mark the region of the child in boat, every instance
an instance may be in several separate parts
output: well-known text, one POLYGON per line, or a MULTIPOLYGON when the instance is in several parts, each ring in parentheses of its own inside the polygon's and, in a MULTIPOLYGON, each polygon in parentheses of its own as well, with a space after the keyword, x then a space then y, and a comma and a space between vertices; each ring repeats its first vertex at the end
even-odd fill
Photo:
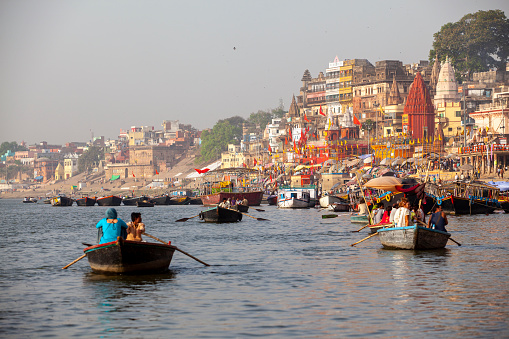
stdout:
POLYGON ((142 224, 142 220, 141 213, 136 212, 132 212, 131 217, 132 221, 127 224, 128 225, 127 232, 127 239, 125 240, 138 241, 142 241, 142 237, 141 236, 145 231, 145 226, 143 222, 142 224))
POLYGON ((126 239, 127 235, 126 231, 128 227, 126 223, 121 219, 117 217, 117 211, 113 208, 108 208, 105 213, 105 218, 101 219, 97 224, 96 227, 98 230, 98 243, 101 244, 116 241, 118 236, 126 239))

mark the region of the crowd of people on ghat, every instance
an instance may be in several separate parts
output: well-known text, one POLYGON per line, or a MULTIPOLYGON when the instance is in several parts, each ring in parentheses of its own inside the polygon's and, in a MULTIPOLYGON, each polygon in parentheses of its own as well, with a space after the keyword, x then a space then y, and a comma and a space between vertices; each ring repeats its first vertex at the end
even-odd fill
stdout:
POLYGON ((127 223, 118 217, 117 212, 114 208, 108 208, 105 213, 105 218, 101 219, 96 225, 98 232, 97 242, 100 244, 117 241, 118 236, 125 240, 136 241, 143 241, 141 236, 145 231, 145 226, 142 222, 141 213, 133 212, 131 215, 131 222, 127 223))

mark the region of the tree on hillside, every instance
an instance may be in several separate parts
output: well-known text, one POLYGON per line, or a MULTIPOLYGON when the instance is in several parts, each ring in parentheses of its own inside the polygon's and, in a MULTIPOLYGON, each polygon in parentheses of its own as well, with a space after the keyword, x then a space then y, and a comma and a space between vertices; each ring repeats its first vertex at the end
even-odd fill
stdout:
POLYGON ((486 71, 493 68, 502 69, 508 61, 509 51, 509 21, 502 10, 491 10, 487 11, 479 11, 475 13, 466 15, 457 22, 444 24, 441 28, 440 31, 434 34, 434 38, 433 47, 430 51, 429 56, 430 61, 433 61, 437 55, 440 61, 444 61, 448 57, 456 70, 465 79, 471 79, 473 72, 486 71))
POLYGON ((7 151, 17 152, 15 151, 25 151, 27 150, 26 147, 16 144, 18 143, 14 141, 12 142, 2 142, 2 144, 0 146, 0 155, 4 155, 7 151))
MULTIPOLYGON (((220 156, 221 152, 226 151, 229 143, 239 144, 242 137, 242 124, 239 119, 235 119, 230 118, 221 120, 216 123, 211 131, 204 131, 201 136, 202 143, 201 144, 200 154, 199 162, 206 162, 218 159, 220 156), (236 125, 232 124, 231 121, 236 122, 236 125)), ((241 117, 233 117, 237 118, 241 117)))
POLYGON ((102 147, 97 147, 93 146, 95 147, 91 147, 81 155, 78 159, 78 171, 79 173, 90 170, 92 168, 96 165, 99 161, 104 159, 104 152, 102 147))

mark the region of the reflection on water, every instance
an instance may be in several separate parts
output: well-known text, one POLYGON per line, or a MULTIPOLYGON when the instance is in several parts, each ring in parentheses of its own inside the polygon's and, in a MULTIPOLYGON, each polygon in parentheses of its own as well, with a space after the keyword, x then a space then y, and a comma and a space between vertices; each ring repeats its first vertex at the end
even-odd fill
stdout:
MULTIPOLYGON (((168 273, 142 276, 115 276, 92 273, 85 258, 65 271, 60 268, 80 256, 83 248, 80 242, 95 242, 95 223, 102 218, 105 208, 57 208, 40 204, 25 204, 11 200, 0 200, 0 214, 5 215, 4 237, 0 238, 0 253, 3 263, 0 269, 0 286, 4 292, 0 296, 0 332, 5 336, 101 337, 106 336, 149 337, 242 337, 251 336, 306 337, 464 337, 500 337, 507 333, 509 261, 507 215, 491 215, 452 217, 448 228, 463 247, 450 242, 446 249, 433 251, 395 251, 382 249, 376 236, 352 248, 350 244, 366 236, 368 232, 350 233, 360 227, 349 223, 348 213, 333 219, 324 219, 314 210, 287 211, 264 206, 266 213, 250 212, 252 216, 262 216, 270 221, 261 222, 247 218, 236 224, 205 224, 193 219, 183 223, 174 223, 176 219, 193 216, 200 210, 199 206, 161 206, 142 212, 149 234, 167 240, 212 265, 206 267, 176 251, 168 273)), ((118 207, 120 217, 126 219, 136 207, 118 207)))

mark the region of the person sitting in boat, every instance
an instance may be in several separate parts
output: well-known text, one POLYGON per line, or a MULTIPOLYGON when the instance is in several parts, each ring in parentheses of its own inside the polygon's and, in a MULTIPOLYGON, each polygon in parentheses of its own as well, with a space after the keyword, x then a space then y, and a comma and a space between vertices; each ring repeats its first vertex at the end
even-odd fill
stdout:
POLYGON ((358 207, 359 213, 358 211, 358 215, 367 215, 368 213, 368 211, 367 206, 365 202, 361 202, 363 203, 359 203, 358 207))
POLYGON ((142 224, 142 220, 141 213, 136 212, 132 212, 131 217, 132 221, 126 224, 128 225, 127 232, 127 236, 126 240, 137 241, 142 241, 142 237, 141 236, 145 231, 145 226, 143 222, 142 224))
POLYGON ((448 221, 447 217, 443 211, 441 205, 437 205, 435 209, 435 213, 432 214, 430 218, 428 223, 428 227, 437 230, 445 232, 448 232, 445 227, 448 223, 448 221))
POLYGON ((245 196, 242 201, 242 205, 244 206, 248 206, 248 200, 245 196))
POLYGON ((226 198, 223 198, 223 201, 221 203, 220 202, 218 206, 222 208, 228 208, 228 203, 226 198))
POLYGON ((389 221, 391 223, 395 222, 394 221, 395 216, 397 211, 399 207, 399 205, 400 204, 396 203, 392 206, 391 212, 390 210, 389 221))
POLYGON ((382 224, 386 224, 391 223, 390 218, 390 217, 392 210, 392 206, 388 206, 383 215, 380 223, 382 224))
POLYGON ((123 220, 117 217, 117 211, 113 208, 108 208, 105 213, 105 218, 102 219, 97 223, 96 227, 98 230, 98 243, 101 244, 116 241, 118 236, 127 239, 127 230, 128 226, 123 220))
POLYGON ((374 224, 379 224, 381 221, 385 211, 383 203, 380 203, 380 205, 375 205, 373 208, 373 218, 374 224), (376 207, 376 211, 375 209, 376 207))
POLYGON ((403 197, 400 202, 398 210, 397 210, 394 218, 394 222, 397 227, 404 227, 409 225, 410 221, 410 204, 407 199, 407 198, 403 197))

